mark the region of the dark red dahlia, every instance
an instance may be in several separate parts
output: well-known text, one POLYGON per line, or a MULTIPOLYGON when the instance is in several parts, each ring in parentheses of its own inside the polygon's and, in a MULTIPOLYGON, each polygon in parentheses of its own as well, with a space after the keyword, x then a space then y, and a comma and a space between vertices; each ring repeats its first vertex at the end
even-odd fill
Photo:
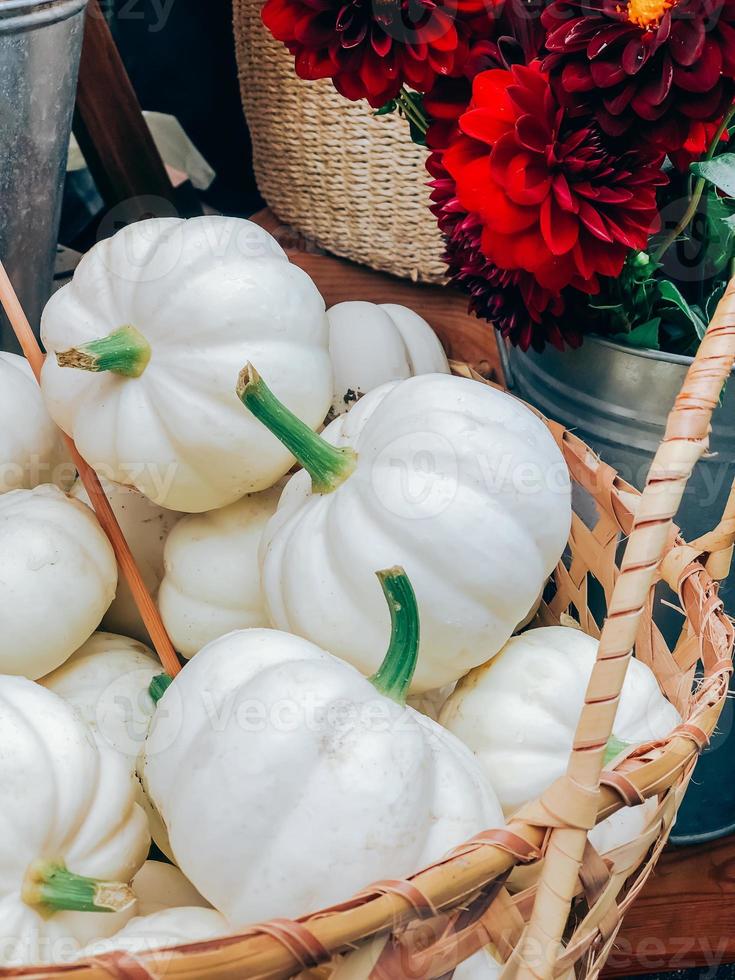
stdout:
POLYGON ((482 253, 481 242, 483 227, 479 216, 465 212, 457 198, 454 182, 443 166, 439 150, 430 155, 427 166, 432 176, 431 208, 445 237, 446 245, 445 257, 450 284, 470 294, 470 311, 491 323, 514 344, 526 351, 531 346, 541 351, 548 341, 561 350, 566 346, 578 347, 583 339, 574 319, 565 321, 562 316, 565 304, 562 296, 545 289, 528 273, 522 270, 502 269, 495 265, 482 253))
POLYGON ((611 136, 621 136, 634 127, 636 139, 643 138, 668 151, 677 151, 700 132, 698 124, 719 119, 735 96, 735 0, 552 0, 541 19, 548 33, 546 44, 549 53, 542 62, 544 70, 550 71, 560 97, 567 107, 594 113, 603 131, 611 136))
POLYGON ((304 79, 331 78, 339 93, 351 100, 366 99, 377 109, 396 96, 403 85, 421 92, 430 90, 437 78, 460 73, 468 51, 469 22, 486 10, 484 0, 266 0, 262 13, 263 21, 275 38, 285 43, 294 56, 297 74, 304 79))
MULTIPOLYGON (((467 109, 472 97, 472 81, 479 73, 495 68, 507 69, 516 64, 525 64, 529 59, 522 43, 517 39, 516 34, 524 34, 524 29, 517 27, 508 16, 515 8, 510 4, 497 10, 498 17, 475 17, 470 20, 471 28, 467 52, 461 75, 439 78, 422 100, 423 109, 430 122, 430 126, 426 141, 431 150, 445 149, 458 133, 459 119, 467 109)), ((530 33, 525 31, 526 38, 530 38, 530 33)))
POLYGON ((542 288, 558 295, 568 285, 590 294, 598 290, 598 275, 618 276, 629 249, 645 249, 650 234, 658 228, 656 189, 667 180, 661 172, 662 154, 656 150, 611 152, 593 122, 573 119, 559 106, 546 74, 537 61, 526 67, 517 65, 508 70, 489 70, 474 79, 472 102, 459 121, 459 132, 442 155, 443 164, 455 183, 457 200, 464 211, 477 215, 482 226, 480 245, 484 256, 500 269, 527 271, 542 288))
MULTIPOLYGON (((714 139, 720 126, 722 120, 718 119, 709 122, 701 122, 694 120, 686 140, 679 149, 670 151, 669 155, 677 169, 683 173, 688 171, 691 163, 701 158, 705 153, 714 139)), ((722 135, 722 141, 726 143, 728 139, 727 130, 722 135)))

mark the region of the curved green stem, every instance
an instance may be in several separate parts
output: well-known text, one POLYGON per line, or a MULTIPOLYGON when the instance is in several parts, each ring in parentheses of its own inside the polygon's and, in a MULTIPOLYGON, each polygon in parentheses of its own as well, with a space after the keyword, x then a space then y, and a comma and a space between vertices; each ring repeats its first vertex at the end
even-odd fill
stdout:
POLYGON ((104 338, 56 354, 57 363, 62 367, 68 367, 95 373, 110 372, 125 377, 136 378, 141 376, 150 361, 152 353, 148 341, 134 326, 128 325, 119 328, 104 338))
POLYGON ((117 912, 129 908, 136 900, 132 889, 125 883, 103 881, 78 875, 68 871, 62 863, 38 861, 29 867, 22 891, 22 899, 28 905, 48 914, 63 910, 91 912, 117 912))
POLYGON ((168 688, 173 682, 173 678, 164 672, 152 678, 148 690, 151 698, 156 705, 163 696, 168 688))
MULTIPOLYGON (((654 254, 654 261, 660 262, 663 256, 679 237, 684 232, 696 215, 707 182, 705 177, 700 177, 696 183, 688 206, 683 216, 675 228, 666 238, 654 254)), ((712 159, 723 136, 735 116, 735 103, 733 103, 723 119, 703 159, 707 161, 712 159)))
POLYGON ((252 364, 248 364, 239 375, 236 392, 245 407, 276 436, 311 476, 313 492, 322 494, 332 492, 354 472, 358 456, 352 449, 335 447, 321 437, 283 405, 268 387, 252 364))
POLYGON ((392 630, 388 651, 378 671, 369 679, 378 691, 401 705, 405 704, 418 659, 420 632, 418 608, 415 593, 408 577, 402 567, 397 566, 376 573, 378 577, 390 609, 392 630))
POLYGON ((603 766, 606 767, 614 759, 624 751, 630 747, 632 743, 619 739, 615 735, 611 735, 608 740, 603 758, 603 766))

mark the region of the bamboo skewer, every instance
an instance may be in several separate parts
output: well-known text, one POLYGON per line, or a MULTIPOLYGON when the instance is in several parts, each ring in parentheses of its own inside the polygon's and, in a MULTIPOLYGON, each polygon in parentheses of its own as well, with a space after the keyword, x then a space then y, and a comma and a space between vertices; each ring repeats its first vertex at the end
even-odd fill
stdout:
MULTIPOLYGON (((159 612, 146 587, 133 556, 97 474, 82 458, 72 440, 64 433, 64 438, 97 517, 112 546, 120 569, 131 590, 134 600, 151 639, 152 644, 166 672, 173 677, 181 670, 180 664, 159 612)), ((21 347, 39 384, 44 356, 4 266, 0 260, 0 301, 21 347)))

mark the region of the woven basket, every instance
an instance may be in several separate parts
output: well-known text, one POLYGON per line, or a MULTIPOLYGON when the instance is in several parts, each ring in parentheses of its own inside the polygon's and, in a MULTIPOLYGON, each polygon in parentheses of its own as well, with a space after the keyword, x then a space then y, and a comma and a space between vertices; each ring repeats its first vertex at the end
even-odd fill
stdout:
POLYGON ((411 142, 406 121, 396 115, 375 118, 366 103, 351 103, 338 94, 329 80, 305 82, 295 75, 292 57, 283 45, 275 41, 259 19, 262 0, 233 0, 233 21, 242 99, 252 139, 255 176, 263 198, 279 218, 306 237, 309 244, 376 269, 420 281, 441 282, 445 274, 442 239, 430 211, 425 165, 426 151, 411 142))
MULTIPOLYGON (((503 978, 562 977, 574 966, 578 977, 596 977, 612 947, 623 915, 648 877, 666 841, 698 756, 715 727, 727 695, 735 633, 718 597, 717 580, 727 575, 735 536, 735 490, 719 527, 690 545, 682 541, 672 521, 695 463, 706 450, 710 419, 735 358, 735 279, 719 306, 677 400, 642 495, 624 482, 579 439, 556 423, 546 422, 566 460, 581 506, 574 515, 567 555, 557 568, 533 626, 555 624, 571 613, 586 632, 600 639, 598 659, 590 681, 567 773, 536 802, 523 807, 503 829, 490 829, 409 880, 379 882, 343 904, 296 921, 279 920, 256 926, 237 936, 135 955, 115 953, 73 966, 0 970, 0 975, 71 980, 144 980, 157 977, 219 980, 282 979, 312 969, 310 976, 328 976, 331 958, 374 936, 390 937, 371 978, 439 978, 451 973, 455 965, 489 943, 505 966, 503 978), (652 669, 665 693, 685 720, 666 740, 633 747, 610 771, 600 772, 631 648, 652 669), (619 809, 653 797, 658 801, 640 838, 601 857, 587 841, 587 829, 619 809), (655 623, 654 589, 668 583, 683 610, 682 635, 670 651, 655 623), (594 578, 607 599, 607 616, 601 631, 588 606, 588 587, 594 578), (515 865, 534 865, 539 872, 529 886, 513 895, 506 882, 515 865), (621 538, 628 538, 622 561, 617 560, 621 538), (587 522, 578 514, 595 510, 597 517, 587 522)), ((468 366, 454 365, 455 372, 484 382, 468 366)))

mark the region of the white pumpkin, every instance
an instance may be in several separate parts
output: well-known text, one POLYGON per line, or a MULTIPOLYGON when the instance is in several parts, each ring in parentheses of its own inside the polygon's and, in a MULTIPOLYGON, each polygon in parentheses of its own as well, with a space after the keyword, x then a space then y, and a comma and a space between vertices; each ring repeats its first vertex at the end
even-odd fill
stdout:
POLYGON ((0 672, 39 678, 63 663, 96 629, 114 597, 117 584, 117 566, 111 545, 90 509, 68 497, 56 487, 45 485, 29 490, 17 490, 0 496, 0 672))
POLYGON ((166 218, 137 222, 94 246, 82 259, 71 282, 53 295, 42 315, 42 336, 49 354, 42 375, 43 393, 51 416, 74 440, 83 457, 113 481, 134 486, 155 502, 175 511, 202 512, 229 504, 247 493, 271 487, 294 463, 286 449, 238 405, 234 392, 238 372, 248 358, 256 359, 281 399, 315 428, 322 423, 332 398, 331 366, 328 351, 328 327, 324 302, 308 275, 291 263, 273 237, 251 222, 218 215, 185 220, 166 218))
POLYGON ((320 438, 283 412, 253 368, 243 372, 238 389, 245 404, 292 446, 306 469, 291 478, 263 538, 261 557, 264 589, 271 624, 311 640, 368 673, 375 669, 389 632, 388 618, 372 570, 395 560, 406 568, 418 596, 422 627, 422 648, 412 694, 443 687, 498 652, 530 609, 566 545, 571 521, 570 483, 567 467, 548 429, 533 412, 507 393, 468 379, 434 374, 385 385, 366 395, 351 411, 333 422, 320 438))
POLYGON ((147 860, 130 883, 137 900, 137 911, 139 916, 146 916, 170 908, 193 907, 209 908, 209 904, 205 900, 177 867, 160 861, 147 860))
POLYGON ((159 609, 175 648, 189 659, 209 642, 234 630, 269 625, 261 584, 258 550, 265 525, 277 508, 281 487, 276 487, 248 496, 227 507, 201 515, 190 515, 183 519, 169 536, 164 550, 165 573, 158 596, 159 609))
POLYGON ((132 638, 101 632, 95 634, 59 668, 41 680, 42 684, 71 704, 83 718, 98 741, 118 753, 125 761, 136 798, 148 817, 152 836, 161 850, 170 857, 170 848, 163 823, 145 794, 137 774, 138 764, 156 707, 149 691, 151 681, 164 672, 160 662, 150 649, 132 638))
POLYGON ((604 854, 623 846, 638 838, 644 831, 648 825, 658 805, 658 800, 654 797, 637 806, 622 808, 601 822, 589 832, 589 840, 600 854, 604 854))
POLYGON ((214 909, 198 907, 183 907, 166 909, 132 919, 118 932, 109 938, 91 943, 78 954, 78 959, 100 956, 118 950, 133 953, 146 952, 194 943, 227 935, 231 931, 225 918, 214 909))
POLYGON ((344 413, 363 395, 386 382, 406 379, 414 375, 451 372, 441 343, 428 323, 419 315, 407 307, 395 304, 378 304, 362 301, 350 301, 337 304, 327 311, 330 326, 329 347, 334 376, 334 394, 332 409, 334 416, 344 413))
POLYGON ((15 354, 0 351, 0 453, 0 493, 21 489, 31 489, 36 486, 48 483, 67 489, 73 482, 75 471, 59 431, 47 412, 37 383, 26 359, 15 354))
POLYGON ((502 813, 470 752, 436 723, 405 706, 404 698, 419 647, 415 603, 404 575, 383 573, 395 626, 388 655, 372 683, 348 665, 303 639, 273 630, 254 629, 233 633, 210 644, 188 663, 162 697, 147 744, 144 777, 148 791, 165 820, 177 862, 194 886, 237 927, 275 916, 296 916, 343 899, 377 879, 402 877, 431 862, 482 829, 502 825, 502 813))
MULTIPOLYGON (((536 628, 511 639, 499 655, 461 680, 441 712, 440 721, 474 752, 487 777, 491 780, 507 816, 540 794, 566 771, 574 734, 597 653, 598 642, 578 629, 563 626, 536 628)), ((614 737, 622 742, 638 743, 665 736, 682 721, 676 709, 664 698, 649 667, 632 658, 624 683, 614 725, 614 737)))
MULTIPOLYGON (((330 976, 329 980, 370 980, 372 971, 376 965, 386 945, 386 939, 382 936, 377 936, 362 945, 356 951, 341 958, 330 976)), ((501 966, 488 949, 482 948, 457 966, 453 974, 453 980, 497 980, 501 972, 501 966)), ((392 961, 391 965, 394 971, 391 975, 393 980, 420 980, 416 973, 408 970, 401 971, 401 963, 392 961)))
POLYGON ((127 767, 117 754, 98 747, 75 710, 54 693, 25 678, 0 675, 0 811, 3 820, 0 838, 0 963, 4 966, 64 960, 93 938, 115 932, 134 911, 134 895, 122 885, 104 890, 104 882, 129 882, 146 857, 150 841, 145 816, 135 802, 127 767), (121 909, 114 914, 79 910, 78 904, 121 909))
POLYGON ((130 638, 105 632, 95 634, 60 667, 42 679, 41 683, 74 706, 98 739, 124 757, 133 776, 156 706, 148 691, 152 679, 164 672, 154 653, 141 643, 130 638))
POLYGON ((441 688, 410 696, 407 703, 416 710, 437 721, 443 707, 456 685, 452 683, 441 688))
MULTIPOLYGON (((180 519, 182 515, 155 504, 135 489, 104 480, 103 487, 133 555, 149 594, 156 595, 164 574, 164 547, 168 534, 180 519)), ((132 637, 145 643, 149 642, 149 636, 127 582, 121 575, 116 596, 102 621, 102 627, 110 632, 132 637)), ((77 481, 71 489, 71 495, 90 506, 89 497, 81 481, 77 481)))

